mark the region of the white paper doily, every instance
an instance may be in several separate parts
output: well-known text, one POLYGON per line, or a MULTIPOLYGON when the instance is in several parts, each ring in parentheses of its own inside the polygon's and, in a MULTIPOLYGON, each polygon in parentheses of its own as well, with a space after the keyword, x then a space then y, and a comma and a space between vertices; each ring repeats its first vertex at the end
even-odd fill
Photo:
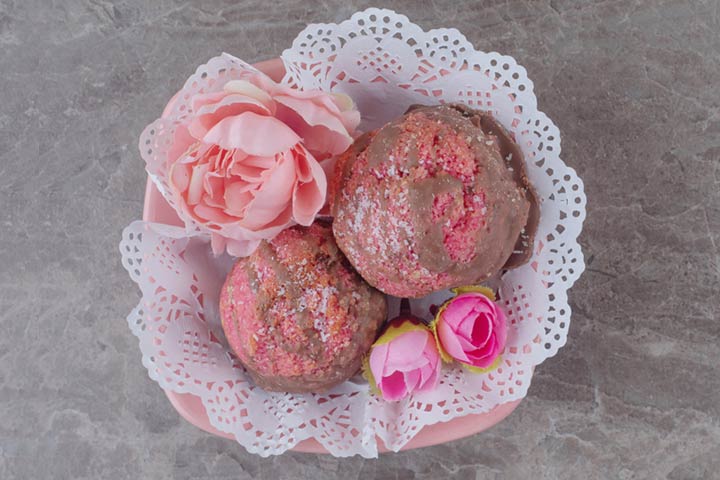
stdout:
MULTIPOLYGON (((497 286, 509 324, 508 340, 500 368, 488 374, 473 374, 447 365, 437 390, 392 404, 370 395, 363 380, 349 381, 323 394, 282 394, 266 392, 250 383, 241 365, 226 346, 217 311, 218 294, 232 258, 211 256, 208 238, 196 230, 136 221, 125 229, 120 246, 123 264, 142 291, 142 300, 128 317, 130 327, 139 340, 143 362, 152 378, 165 389, 199 396, 215 429, 232 434, 248 451, 265 456, 284 452, 306 438, 314 438, 335 456, 377 456, 377 435, 389 449, 398 450, 425 426, 468 414, 486 412, 500 404, 525 397, 534 367, 556 353, 565 343, 570 320, 567 292, 585 268, 582 253, 577 241, 585 215, 585 198, 582 181, 560 158, 560 131, 537 107, 532 85, 525 71, 512 57, 476 51, 456 29, 421 30, 404 16, 389 10, 368 9, 339 24, 316 24, 308 26, 281 56, 287 70, 285 82, 299 88, 316 88, 346 93, 355 100, 363 116, 362 129, 374 128, 403 113, 410 104, 456 102, 491 112, 512 133, 525 154, 529 176, 541 200, 541 217, 531 262, 504 275, 497 286)), ((246 64, 226 54, 199 68, 184 86, 183 92, 210 89, 221 77, 230 79, 234 68, 246 64)), ((413 302, 414 313, 427 316, 428 306, 448 297, 444 292, 413 302)), ((140 147, 168 145, 162 131, 145 130, 140 147)), ((153 180, 164 192, 162 173, 153 172, 153 180)))

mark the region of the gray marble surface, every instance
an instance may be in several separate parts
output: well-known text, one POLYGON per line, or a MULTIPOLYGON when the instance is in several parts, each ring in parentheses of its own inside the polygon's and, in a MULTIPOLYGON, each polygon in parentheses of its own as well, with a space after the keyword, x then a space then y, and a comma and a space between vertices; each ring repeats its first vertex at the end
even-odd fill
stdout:
POLYGON ((567 346, 537 369, 528 397, 511 417, 490 431, 449 444, 367 460, 290 453, 269 460, 250 455, 235 443, 207 435, 181 420, 141 364, 137 344, 123 319, 140 297, 121 265, 117 249, 121 228, 141 215, 145 173, 136 146, 138 134, 197 65, 224 49, 252 62, 270 57, 284 49, 305 24, 315 21, 339 21, 370 4, 364 1, 164 0, 0 0, 0 385, 0 479, 338 478, 413 479, 459 478, 720 479, 720 3, 716 0, 625 1, 519 0, 493 1, 385 1, 424 27, 457 26, 478 48, 511 54, 526 67, 539 93, 539 106, 561 127, 564 159, 583 176, 590 205, 582 242, 589 268, 571 292, 573 319, 567 346))

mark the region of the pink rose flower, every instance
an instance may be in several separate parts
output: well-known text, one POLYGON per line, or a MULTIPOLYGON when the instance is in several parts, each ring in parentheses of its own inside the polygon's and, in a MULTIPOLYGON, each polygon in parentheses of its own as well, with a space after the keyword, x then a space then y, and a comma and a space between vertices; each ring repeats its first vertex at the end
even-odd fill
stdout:
POLYGON ((402 315, 390 321, 385 331, 373 346, 365 365, 365 373, 373 389, 377 389, 384 399, 394 402, 414 393, 428 391, 436 387, 442 362, 434 339, 429 329, 413 316, 402 315))
POLYGON ((505 346, 507 335, 505 316, 503 312, 494 301, 494 295, 491 290, 481 287, 462 287, 454 290, 458 295, 448 301, 440 308, 432 325, 443 358, 447 360, 454 359, 472 370, 483 370, 494 368, 499 360, 499 356, 505 346))
MULTIPOLYGON (((160 160, 164 164, 171 197, 182 218, 190 218, 211 233, 213 251, 217 254, 226 249, 233 256, 248 256, 262 240, 272 238, 285 228, 295 224, 310 225, 326 201, 327 180, 320 162, 344 151, 353 142, 353 134, 360 118, 349 97, 316 91, 301 91, 273 82, 270 78, 232 57, 219 57, 231 63, 234 68, 227 81, 210 82, 205 90, 184 100, 182 94, 192 84, 190 80, 176 98, 185 102, 185 115, 176 114, 161 120, 173 120, 174 131, 163 159, 148 153, 148 171, 160 160)), ((177 112, 177 106, 167 109, 177 112)))

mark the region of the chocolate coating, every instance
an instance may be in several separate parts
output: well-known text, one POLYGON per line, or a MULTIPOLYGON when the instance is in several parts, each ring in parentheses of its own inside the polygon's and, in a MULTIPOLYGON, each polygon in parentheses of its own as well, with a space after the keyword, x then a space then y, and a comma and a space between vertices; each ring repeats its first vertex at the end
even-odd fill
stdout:
POLYGON ((270 242, 263 242, 253 255, 237 260, 221 291, 220 309, 223 328, 230 345, 257 384, 268 390, 294 392, 315 392, 324 390, 349 378, 358 371, 363 355, 368 351, 387 315, 386 297, 368 285, 352 268, 336 245, 329 225, 317 222, 310 227, 295 227, 285 230, 270 242))
POLYGON ((527 178, 522 152, 506 130, 489 114, 460 105, 412 106, 406 114, 377 130, 363 135, 338 159, 331 189, 332 198, 333 230, 338 245, 356 269, 371 285, 388 294, 404 297, 421 297, 440 289, 481 282, 504 268, 515 268, 530 259, 539 213, 537 197, 527 178))

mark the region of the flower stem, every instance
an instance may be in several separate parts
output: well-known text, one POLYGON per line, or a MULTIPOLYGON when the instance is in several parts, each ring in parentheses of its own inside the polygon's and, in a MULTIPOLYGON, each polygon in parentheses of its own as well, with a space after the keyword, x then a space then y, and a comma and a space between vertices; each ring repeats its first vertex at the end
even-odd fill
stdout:
POLYGON ((412 315, 409 299, 405 298, 402 298, 400 304, 400 314, 403 315, 412 315))

